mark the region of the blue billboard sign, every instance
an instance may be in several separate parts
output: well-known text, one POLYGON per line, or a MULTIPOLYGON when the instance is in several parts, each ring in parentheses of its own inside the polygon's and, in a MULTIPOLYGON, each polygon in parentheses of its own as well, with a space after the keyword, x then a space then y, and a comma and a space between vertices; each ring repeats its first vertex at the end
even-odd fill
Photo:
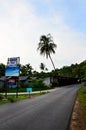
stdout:
POLYGON ((5 69, 5 76, 16 76, 14 77, 19 76, 20 72, 20 67, 18 66, 7 66, 5 69))

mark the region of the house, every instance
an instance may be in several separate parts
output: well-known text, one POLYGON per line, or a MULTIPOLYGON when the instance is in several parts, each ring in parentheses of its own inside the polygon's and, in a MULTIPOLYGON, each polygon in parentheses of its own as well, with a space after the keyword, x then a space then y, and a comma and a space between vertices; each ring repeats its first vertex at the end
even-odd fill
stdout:
POLYGON ((43 82, 46 86, 50 87, 51 85, 51 78, 50 77, 46 77, 46 79, 45 77, 43 82))
POLYGON ((2 88, 4 86, 5 80, 6 79, 5 76, 1 76, 3 77, 0 77, 0 88, 2 88))
POLYGON ((5 76, 0 77, 0 88, 3 88, 5 86, 5 84, 10 87, 14 88, 17 87, 17 83, 19 83, 19 86, 28 86, 29 83, 29 77, 28 76, 19 76, 19 77, 5 77, 5 76), (17 82, 18 81, 18 82, 17 82))
POLYGON ((52 77, 48 77, 44 78, 44 79, 43 83, 47 86, 50 87, 53 86, 51 87, 56 87, 58 84, 58 77, 56 76, 50 76, 52 77))
POLYGON ((22 87, 29 87, 30 82, 30 78, 27 76, 19 76, 19 80, 21 88, 22 87))

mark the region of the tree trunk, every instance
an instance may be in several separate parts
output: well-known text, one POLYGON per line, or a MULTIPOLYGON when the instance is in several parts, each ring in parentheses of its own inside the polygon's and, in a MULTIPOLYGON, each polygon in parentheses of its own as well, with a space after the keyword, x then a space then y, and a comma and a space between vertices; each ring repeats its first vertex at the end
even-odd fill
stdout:
POLYGON ((49 53, 49 57, 51 61, 54 68, 55 71, 55 66, 51 57, 49 53))

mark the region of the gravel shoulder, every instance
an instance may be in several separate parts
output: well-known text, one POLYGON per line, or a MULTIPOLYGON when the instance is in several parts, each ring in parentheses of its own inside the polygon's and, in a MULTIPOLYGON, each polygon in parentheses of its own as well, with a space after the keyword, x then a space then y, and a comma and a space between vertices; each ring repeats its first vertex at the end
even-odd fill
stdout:
POLYGON ((70 130, 86 130, 86 125, 84 119, 84 115, 82 111, 80 103, 78 97, 77 97, 74 107, 71 120, 70 126, 70 130))

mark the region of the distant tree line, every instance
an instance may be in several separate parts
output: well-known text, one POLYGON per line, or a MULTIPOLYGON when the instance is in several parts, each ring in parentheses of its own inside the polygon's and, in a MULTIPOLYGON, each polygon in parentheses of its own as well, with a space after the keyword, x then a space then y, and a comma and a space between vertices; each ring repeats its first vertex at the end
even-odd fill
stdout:
POLYGON ((79 78, 83 81, 86 81, 86 60, 84 61, 79 64, 75 63, 77 64, 71 64, 71 66, 65 66, 59 69, 58 70, 58 74, 65 77, 72 77, 79 78))
MULTIPOLYGON (((45 71, 44 70, 45 67, 44 64, 40 64, 40 66, 39 66, 42 71, 41 72, 35 71, 31 65, 30 64, 22 65, 20 63, 19 67, 20 65, 20 76, 25 76, 34 77, 38 77, 39 79, 39 77, 43 78, 55 75, 59 75, 65 77, 70 77, 79 78, 83 81, 86 81, 86 60, 84 61, 79 64, 75 63, 77 64, 72 64, 69 66, 65 66, 59 69, 52 70, 51 72, 45 71)), ((5 76, 5 65, 2 63, 0 63, 0 77, 3 76, 5 76)))

